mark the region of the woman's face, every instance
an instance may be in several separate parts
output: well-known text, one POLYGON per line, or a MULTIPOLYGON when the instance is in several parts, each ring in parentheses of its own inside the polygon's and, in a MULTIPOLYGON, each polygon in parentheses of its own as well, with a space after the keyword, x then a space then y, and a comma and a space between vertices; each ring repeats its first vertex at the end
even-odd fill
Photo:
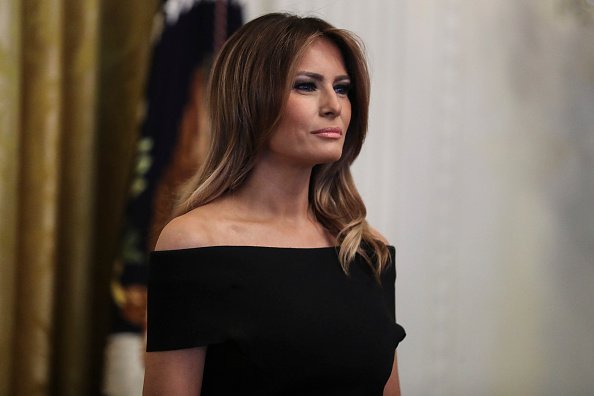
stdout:
POLYGON ((313 42, 297 65, 290 94, 286 106, 276 130, 271 137, 265 154, 294 165, 310 167, 314 165, 338 161, 342 154, 342 150, 351 115, 351 105, 348 95, 351 82, 346 70, 342 56, 336 45, 323 37, 313 42))

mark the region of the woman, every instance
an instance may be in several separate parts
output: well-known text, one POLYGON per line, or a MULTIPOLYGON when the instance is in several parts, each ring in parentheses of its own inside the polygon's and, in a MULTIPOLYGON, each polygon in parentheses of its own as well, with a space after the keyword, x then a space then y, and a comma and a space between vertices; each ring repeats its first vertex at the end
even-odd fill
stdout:
POLYGON ((283 14, 268 14, 250 22, 233 35, 223 47, 213 67, 209 100, 212 134, 212 144, 204 166, 181 199, 177 216, 163 229, 151 258, 149 294, 145 395, 400 395, 395 348, 404 337, 404 330, 394 322, 394 249, 365 222, 366 209, 353 183, 349 168, 361 148, 366 133, 369 97, 369 78, 361 45, 353 35, 316 18, 304 18, 283 14))

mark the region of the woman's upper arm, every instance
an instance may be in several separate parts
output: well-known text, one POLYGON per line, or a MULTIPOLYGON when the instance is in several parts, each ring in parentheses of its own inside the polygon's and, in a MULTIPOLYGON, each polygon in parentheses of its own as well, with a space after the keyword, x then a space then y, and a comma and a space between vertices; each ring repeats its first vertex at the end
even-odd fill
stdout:
POLYGON ((393 364, 391 374, 386 384, 383 392, 383 396, 401 396, 400 390, 400 386, 398 370, 397 354, 395 351, 393 364))
POLYGON ((192 396, 200 396, 206 351, 207 347, 199 347, 169 351, 151 352, 146 352, 145 372, 143 396, 163 396, 167 395, 192 396))
MULTIPOLYGON (((175 350, 152 352, 147 352, 145 360, 145 371, 143 396, 165 396, 169 395, 184 396, 200 396, 207 346, 202 347, 188 348, 175 350)), ((191 220, 188 216, 181 216, 174 219, 164 227, 159 237, 155 250, 169 250, 203 246, 201 233, 195 230, 201 230, 191 220)), ((146 330, 150 335, 151 327, 146 330)), ((149 286, 149 295, 151 290, 149 286)))

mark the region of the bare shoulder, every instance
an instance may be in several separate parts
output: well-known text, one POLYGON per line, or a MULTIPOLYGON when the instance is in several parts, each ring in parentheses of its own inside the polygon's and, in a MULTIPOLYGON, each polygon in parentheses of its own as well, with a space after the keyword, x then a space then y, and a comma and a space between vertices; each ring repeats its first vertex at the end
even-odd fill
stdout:
POLYGON ((165 226, 161 232, 154 250, 171 250, 201 247, 212 245, 212 240, 209 229, 206 225, 212 223, 210 211, 207 207, 200 207, 177 217, 172 220, 165 226))

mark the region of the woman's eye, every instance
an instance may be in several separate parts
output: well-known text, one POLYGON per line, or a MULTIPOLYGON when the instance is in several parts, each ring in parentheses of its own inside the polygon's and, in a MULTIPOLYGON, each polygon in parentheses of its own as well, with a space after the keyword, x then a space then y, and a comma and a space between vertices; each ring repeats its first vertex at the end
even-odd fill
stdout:
POLYGON ((311 82, 296 82, 294 85, 294 89, 301 91, 308 92, 312 92, 316 90, 316 86, 315 83, 311 82))
POLYGON ((344 83, 346 84, 338 84, 334 86, 334 89, 337 94, 342 95, 346 95, 349 93, 351 86, 352 85, 348 84, 344 83))

